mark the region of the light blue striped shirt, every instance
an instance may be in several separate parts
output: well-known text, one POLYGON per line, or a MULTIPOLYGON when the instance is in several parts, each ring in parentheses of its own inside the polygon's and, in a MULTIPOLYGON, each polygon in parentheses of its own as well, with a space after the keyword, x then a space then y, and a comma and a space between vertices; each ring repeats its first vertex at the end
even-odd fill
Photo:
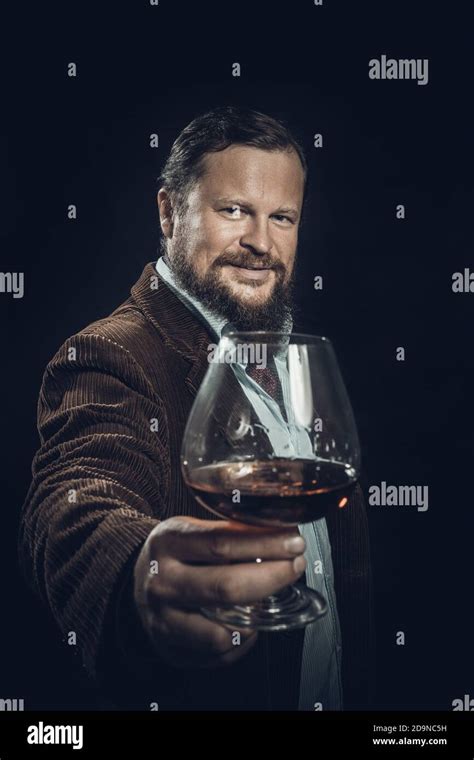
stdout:
MULTIPOLYGON (((326 615, 305 629, 300 682, 299 710, 342 710, 341 656, 342 652, 340 626, 337 610, 331 549, 326 521, 324 517, 314 522, 297 526, 304 537, 307 545, 305 556, 307 561, 306 575, 308 585, 323 595, 328 600, 328 611, 326 615)), ((288 423, 283 419, 278 404, 251 378, 246 374, 244 365, 232 364, 240 384, 260 419, 267 429, 276 454, 283 457, 294 456, 312 458, 315 452, 305 428, 295 422, 289 397, 288 374, 285 361, 275 356, 275 362, 281 383, 284 401, 288 416, 288 423)), ((180 287, 167 263, 160 256, 156 265, 157 272, 183 303, 200 319, 204 321, 211 334, 218 341, 228 320, 215 314, 180 287)), ((286 329, 291 332, 292 325, 291 321, 286 329)))

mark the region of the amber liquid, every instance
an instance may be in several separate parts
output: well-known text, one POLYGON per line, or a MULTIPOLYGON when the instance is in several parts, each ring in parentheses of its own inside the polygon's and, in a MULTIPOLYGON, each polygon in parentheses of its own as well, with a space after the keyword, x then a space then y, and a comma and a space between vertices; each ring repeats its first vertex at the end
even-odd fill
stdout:
POLYGON ((300 460, 275 459, 267 461, 227 462, 195 468, 188 476, 188 483, 199 503, 221 517, 251 524, 280 526, 295 525, 320 519, 331 509, 344 508, 357 482, 354 469, 348 464, 324 460, 300 460))

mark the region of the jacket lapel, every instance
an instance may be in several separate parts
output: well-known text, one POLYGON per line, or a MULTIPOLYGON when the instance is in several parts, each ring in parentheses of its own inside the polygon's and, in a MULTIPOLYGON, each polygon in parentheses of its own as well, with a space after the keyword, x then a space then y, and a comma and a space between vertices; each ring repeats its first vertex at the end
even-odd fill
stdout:
MULTIPOLYGON (((185 380, 186 386, 193 397, 197 394, 209 366, 208 357, 209 345, 215 343, 204 323, 195 316, 158 275, 153 262, 149 262, 145 267, 140 278, 131 290, 132 295, 140 308, 156 329, 167 346, 181 355, 190 364, 185 380)), ((220 386, 214 407, 218 418, 221 409, 223 419, 232 406, 232 417, 225 429, 221 427, 221 433, 226 435, 235 446, 238 440, 233 437, 258 421, 234 373, 229 368, 228 381, 220 386)), ((257 440, 262 433, 260 427, 252 427, 257 440)))
POLYGON ((208 346, 214 342, 204 324, 195 316, 158 275, 153 262, 149 262, 145 267, 137 283, 132 287, 131 292, 133 297, 142 311, 154 326, 167 346, 176 352, 189 363, 189 369, 185 382, 192 395, 196 395, 208 367, 208 346))

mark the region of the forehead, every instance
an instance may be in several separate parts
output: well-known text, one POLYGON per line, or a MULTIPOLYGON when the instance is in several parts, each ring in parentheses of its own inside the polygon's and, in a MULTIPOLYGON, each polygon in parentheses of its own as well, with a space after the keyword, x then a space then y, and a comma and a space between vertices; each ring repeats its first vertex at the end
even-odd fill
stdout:
POLYGON ((298 154, 293 149, 289 151, 279 150, 267 150, 245 145, 232 145, 222 151, 206 154, 203 159, 205 171, 196 188, 203 197, 210 198, 221 195, 246 194, 250 203, 267 200, 271 203, 290 201, 294 204, 302 202, 304 183, 304 173, 298 154))

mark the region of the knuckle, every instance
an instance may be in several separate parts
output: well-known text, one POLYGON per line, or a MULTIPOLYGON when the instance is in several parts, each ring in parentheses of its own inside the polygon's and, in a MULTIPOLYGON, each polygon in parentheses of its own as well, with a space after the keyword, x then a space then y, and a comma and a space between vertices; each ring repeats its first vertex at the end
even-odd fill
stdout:
POLYGON ((146 595, 151 603, 161 603, 168 600, 172 597, 173 583, 173 570, 172 563, 161 561, 158 575, 148 573, 146 584, 146 595))
POLYGON ((189 519, 185 516, 181 515, 176 515, 170 517, 163 521, 162 525, 166 527, 166 530, 179 531, 184 530, 189 523, 189 519))
POLYGON ((214 559, 224 561, 230 558, 231 554, 231 543, 229 539, 221 534, 223 533, 216 530, 210 531, 209 540, 209 550, 211 555, 214 559))
POLYGON ((150 579, 147 584, 146 592, 146 596, 147 600, 150 605, 157 605, 163 602, 166 597, 164 591, 164 585, 161 580, 155 579, 150 579))
POLYGON ((218 574, 216 578, 214 592, 215 590, 215 597, 221 602, 225 604, 232 604, 238 602, 238 585, 234 577, 230 576, 227 574, 218 574))
POLYGON ((183 533, 189 531, 191 527, 187 518, 182 516, 173 516, 159 523, 153 530, 149 537, 149 553, 155 557, 173 555, 176 545, 183 533))
MULTIPOLYGON (((150 533, 148 540, 148 547, 150 555, 158 555, 158 554, 163 542, 163 531, 158 530, 158 529, 154 529, 152 533, 150 533)), ((161 526, 156 526, 158 528, 161 526)))
POLYGON ((187 529, 187 522, 186 518, 182 516, 177 515, 168 518, 159 523, 154 529, 153 534, 155 540, 161 542, 166 537, 180 533, 187 529))

